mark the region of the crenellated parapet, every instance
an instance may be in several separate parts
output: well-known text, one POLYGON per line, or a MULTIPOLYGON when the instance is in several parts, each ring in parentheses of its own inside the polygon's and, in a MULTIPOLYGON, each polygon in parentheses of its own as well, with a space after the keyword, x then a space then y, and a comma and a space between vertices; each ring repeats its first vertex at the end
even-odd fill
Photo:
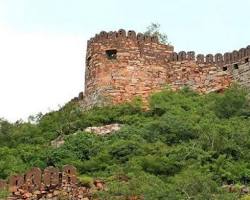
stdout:
POLYGON ((93 199, 93 191, 101 191, 105 189, 105 182, 99 179, 95 179, 88 184, 86 184, 80 180, 78 182, 76 168, 70 165, 64 165, 61 170, 60 168, 50 166, 42 170, 36 167, 30 170, 23 174, 12 175, 7 181, 0 179, 0 193, 7 194, 5 199, 12 200, 21 200, 23 199, 28 200, 41 199, 39 200, 52 199, 69 199, 80 200, 93 199))
POLYGON ((136 33, 136 32, 132 30, 126 31, 123 29, 121 29, 117 31, 109 31, 111 32, 102 31, 98 34, 97 34, 87 42, 88 46, 88 47, 93 43, 97 42, 101 42, 109 40, 117 40, 130 39, 136 41, 140 43, 154 43, 159 44, 159 41, 157 36, 150 36, 146 34, 140 33, 136 33))
POLYGON ((88 45, 92 43, 93 42, 98 42, 109 39, 123 39, 128 38, 133 40, 137 40, 139 42, 148 42, 159 43, 158 38, 157 36, 151 36, 141 33, 136 33, 135 31, 131 30, 127 31, 127 32, 123 29, 121 29, 117 31, 109 31, 111 32, 102 31, 98 34, 94 35, 96 36, 92 38, 88 41, 88 45))
POLYGON ((179 53, 175 52, 172 53, 170 57, 170 62, 175 62, 189 60, 195 61, 198 64, 208 64, 213 65, 224 70, 224 72, 226 68, 231 66, 234 65, 248 63, 250 59, 250 45, 245 48, 241 48, 240 50, 235 50, 231 52, 227 52, 223 54, 219 53, 215 54, 216 55, 210 54, 205 55, 203 54, 198 54, 196 57, 194 51, 184 52, 186 51, 180 51, 179 53))
POLYGON ((52 186, 54 187, 67 184, 77 184, 76 169, 76 168, 70 165, 65 165, 60 172, 59 168, 53 167, 49 167, 45 168, 43 172, 40 168, 33 168, 24 174, 11 175, 7 181, 3 180, 0 179, 0 190, 4 189, 8 189, 10 192, 14 193, 18 191, 20 189, 25 190, 29 192, 32 192, 36 190, 46 190, 44 189, 49 188, 52 186))

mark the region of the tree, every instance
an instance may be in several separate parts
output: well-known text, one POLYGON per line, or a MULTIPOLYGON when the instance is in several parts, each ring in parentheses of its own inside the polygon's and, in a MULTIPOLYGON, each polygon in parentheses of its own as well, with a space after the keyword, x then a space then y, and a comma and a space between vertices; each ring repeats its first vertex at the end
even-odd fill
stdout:
POLYGON ((247 96, 248 95, 247 90, 243 88, 238 85, 233 85, 232 87, 226 90, 224 94, 220 97, 219 97, 215 103, 215 112, 219 118, 228 118, 232 117, 236 115, 246 114, 247 116, 247 109, 249 112, 249 104, 248 106, 249 100, 247 96))
POLYGON ((146 32, 143 33, 150 36, 157 36, 159 40, 160 43, 165 44, 169 44, 167 35, 165 33, 161 33, 160 30, 160 24, 156 23, 152 23, 146 28, 146 32))

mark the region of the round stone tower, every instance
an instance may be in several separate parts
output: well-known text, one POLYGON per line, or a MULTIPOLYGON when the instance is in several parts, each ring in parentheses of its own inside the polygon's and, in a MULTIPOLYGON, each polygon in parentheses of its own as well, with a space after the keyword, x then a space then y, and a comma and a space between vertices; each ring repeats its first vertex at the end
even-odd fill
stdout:
POLYGON ((168 45, 160 44, 157 37, 152 37, 139 33, 137 34, 133 31, 126 31, 121 29, 117 32, 102 32, 89 40, 88 43, 86 59, 85 86, 85 104, 90 105, 102 105, 108 103, 118 103, 126 101, 130 101, 136 96, 141 96, 144 101, 152 91, 159 90, 166 82, 166 72, 167 68, 165 66, 173 51, 173 47, 168 45))

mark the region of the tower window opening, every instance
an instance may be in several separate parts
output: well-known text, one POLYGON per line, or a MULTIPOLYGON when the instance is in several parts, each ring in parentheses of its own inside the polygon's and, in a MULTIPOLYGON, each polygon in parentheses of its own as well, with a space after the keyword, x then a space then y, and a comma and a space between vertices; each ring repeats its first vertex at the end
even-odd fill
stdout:
POLYGON ((227 71, 227 67, 223 67, 223 71, 227 71))
POLYGON ((87 63, 86 64, 88 68, 90 64, 91 57, 88 57, 87 59, 87 63))
POLYGON ((111 50, 106 50, 106 54, 107 58, 111 60, 112 59, 116 59, 117 57, 117 50, 115 49, 109 49, 111 50))
POLYGON ((234 69, 239 69, 239 68, 238 64, 235 64, 233 65, 234 69))

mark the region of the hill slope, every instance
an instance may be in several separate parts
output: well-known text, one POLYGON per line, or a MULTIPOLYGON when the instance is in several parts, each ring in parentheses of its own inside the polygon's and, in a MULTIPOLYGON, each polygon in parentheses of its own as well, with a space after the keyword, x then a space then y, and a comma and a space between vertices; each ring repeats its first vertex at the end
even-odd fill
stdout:
POLYGON ((76 166, 81 176, 102 178, 106 183, 108 190, 95 194, 102 199, 124 199, 129 196, 135 196, 153 200, 160 199, 238 199, 238 193, 229 193, 221 188, 223 184, 249 184, 250 178, 250 104, 246 91, 234 86, 222 94, 213 93, 205 95, 199 95, 187 89, 176 92, 166 90, 155 94, 151 97, 149 110, 143 110, 139 99, 129 104, 124 104, 111 107, 95 108, 86 112, 82 112, 76 103, 69 103, 58 111, 33 117, 32 122, 27 123, 19 122, 12 124, 4 120, 0 120, 0 178, 6 178, 11 174, 24 171, 34 166, 44 168, 51 165, 60 167, 65 164, 71 164, 76 166), (84 132, 85 127, 103 125, 117 123, 124 125, 119 131, 107 136, 100 136, 84 132), (60 135, 66 139, 64 144, 58 148, 53 148, 49 143, 60 135))

